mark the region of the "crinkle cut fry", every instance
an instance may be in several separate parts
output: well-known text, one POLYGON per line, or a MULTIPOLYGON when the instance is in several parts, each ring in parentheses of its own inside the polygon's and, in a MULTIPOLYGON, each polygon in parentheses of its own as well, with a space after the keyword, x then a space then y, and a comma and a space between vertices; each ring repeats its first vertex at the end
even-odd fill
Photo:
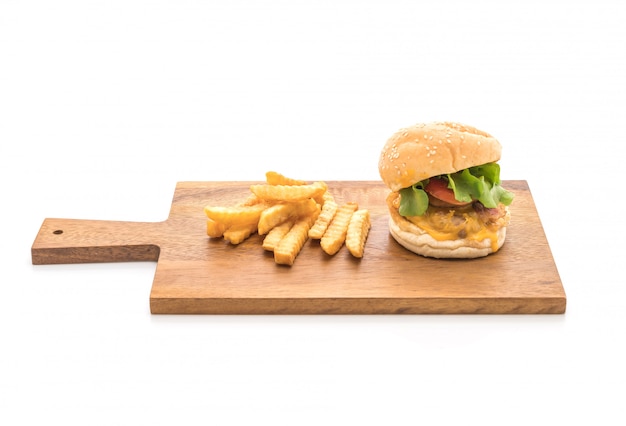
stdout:
POLYGON ((204 209, 205 213, 209 219, 222 224, 227 228, 236 225, 257 223, 263 210, 270 206, 266 203, 255 203, 257 204, 242 206, 206 206, 204 209))
POLYGON ((274 249, 274 258, 276 263, 290 266, 294 264, 295 259, 301 250, 308 237, 308 231, 310 228, 312 221, 310 217, 306 217, 298 220, 291 228, 274 249))
POLYGON ((222 237, 226 228, 222 223, 214 221, 214 220, 208 218, 207 221, 207 235, 212 238, 218 238, 222 237))
POLYGON ((246 240, 249 236, 253 234, 257 230, 256 224, 245 224, 229 228, 223 233, 223 238, 231 243, 236 245, 241 243, 246 240))
POLYGON ((271 229, 264 238, 262 246, 265 250, 269 251, 273 251, 283 237, 287 234, 294 224, 296 220, 287 220, 287 221, 271 229))
POLYGON ((310 198, 315 198, 322 195, 327 189, 327 184, 321 181, 305 185, 275 185, 261 184, 251 185, 250 190, 261 199, 269 201, 295 201, 304 200, 310 198))
POLYGON ((266 182, 270 185, 304 185, 308 182, 301 180, 295 179, 287 177, 280 173, 273 171, 268 171, 266 174, 266 182))
POLYGON ((325 233, 321 239, 320 244, 322 248, 327 254, 332 255, 336 254, 345 242, 348 226, 353 212, 358 209, 358 205, 353 202, 349 202, 339 207, 333 219, 325 233))
POLYGON ((318 207, 316 202, 312 199, 306 199, 306 200, 291 202, 283 202, 270 206, 261 213, 258 224, 258 233, 261 235, 265 235, 273 228, 291 218, 305 216, 315 212, 318 207))
POLYGON ((365 244, 371 225, 369 211, 365 209, 360 209, 353 213, 348 226, 347 234, 345 244, 351 254, 355 257, 359 258, 363 257, 365 244))
POLYGON ((321 239, 332 221, 336 213, 338 208, 338 204, 333 200, 328 200, 322 205, 321 212, 316 221, 313 225, 309 231, 309 237, 313 239, 321 239))

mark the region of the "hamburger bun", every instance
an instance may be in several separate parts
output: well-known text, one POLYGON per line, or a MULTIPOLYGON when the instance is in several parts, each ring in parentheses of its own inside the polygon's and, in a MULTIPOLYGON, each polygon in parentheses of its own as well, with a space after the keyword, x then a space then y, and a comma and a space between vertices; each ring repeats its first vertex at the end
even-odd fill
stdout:
MULTIPOLYGON (((465 259, 483 257, 494 252, 491 246, 491 239, 486 239, 478 244, 474 244, 470 241, 463 239, 444 241, 440 241, 433 239, 429 234, 402 230, 396 222, 390 219, 389 226, 390 233, 395 240, 406 249, 417 254, 427 257, 465 259)), ((497 231, 497 239, 498 250, 504 244, 506 236, 506 226, 497 231)), ((406 224, 411 227, 418 229, 415 225, 407 221, 406 224)))
POLYGON ((431 202, 423 217, 405 217, 399 214, 400 190, 436 176, 452 174, 471 167, 497 162, 501 156, 501 145, 493 136, 471 126, 452 122, 419 123, 402 129, 392 135, 385 144, 379 159, 379 172, 382 180, 392 191, 387 200, 390 215, 389 222, 389 234, 407 250, 423 256, 439 258, 476 258, 486 256, 499 250, 505 242, 507 226, 510 220, 509 208, 501 204, 496 208, 486 209, 481 205, 440 207, 430 195, 431 202))
POLYGON ((432 123, 421 123, 399 130, 388 139, 381 153, 379 163, 379 173, 384 183, 393 191, 398 191, 430 177, 456 172, 470 167, 498 161, 501 156, 501 145, 494 137, 487 133, 470 126, 451 122, 436 122, 432 123))

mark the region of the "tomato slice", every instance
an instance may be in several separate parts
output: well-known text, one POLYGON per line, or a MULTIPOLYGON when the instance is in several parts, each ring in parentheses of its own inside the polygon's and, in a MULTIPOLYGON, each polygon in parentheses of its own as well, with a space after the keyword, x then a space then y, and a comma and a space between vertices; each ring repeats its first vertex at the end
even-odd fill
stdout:
POLYGON ((453 206, 464 206, 472 203, 459 201, 455 199, 453 190, 448 187, 448 183, 446 180, 439 178, 430 178, 428 183, 424 189, 428 194, 438 200, 453 206))

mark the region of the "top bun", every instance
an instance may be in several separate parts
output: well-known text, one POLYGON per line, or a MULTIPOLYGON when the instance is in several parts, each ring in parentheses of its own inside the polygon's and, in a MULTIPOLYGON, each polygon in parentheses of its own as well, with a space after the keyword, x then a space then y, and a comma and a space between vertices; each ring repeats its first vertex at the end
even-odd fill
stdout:
POLYGON ((452 122, 435 122, 431 123, 421 123, 399 130, 388 139, 381 153, 379 164, 379 173, 384 183, 393 191, 398 191, 430 177, 453 173, 471 167, 498 161, 501 156, 501 145, 494 137, 487 133, 470 126, 452 122))

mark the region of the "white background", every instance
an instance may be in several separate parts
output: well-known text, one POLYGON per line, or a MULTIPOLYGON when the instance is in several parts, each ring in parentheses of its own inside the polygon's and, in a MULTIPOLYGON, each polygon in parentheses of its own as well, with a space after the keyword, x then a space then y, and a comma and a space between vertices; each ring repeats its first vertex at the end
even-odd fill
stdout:
POLYGON ((262 424, 547 424, 624 424, 626 291, 624 276, 623 156, 626 85, 626 10, 620 1, 433 2, 387 1, 30 1, 3 0, 0 5, 0 177, 2 181, 0 331, 0 423, 13 425, 262 424), (159 222, 167 217, 176 182, 188 180, 261 180, 268 169, 306 180, 378 180, 377 159, 385 140, 400 127, 431 120, 459 120, 492 133, 503 144, 502 178, 528 180, 568 298, 566 315, 538 316, 150 316, 148 300, 156 263, 31 266, 30 248, 43 219, 51 217, 159 222))

